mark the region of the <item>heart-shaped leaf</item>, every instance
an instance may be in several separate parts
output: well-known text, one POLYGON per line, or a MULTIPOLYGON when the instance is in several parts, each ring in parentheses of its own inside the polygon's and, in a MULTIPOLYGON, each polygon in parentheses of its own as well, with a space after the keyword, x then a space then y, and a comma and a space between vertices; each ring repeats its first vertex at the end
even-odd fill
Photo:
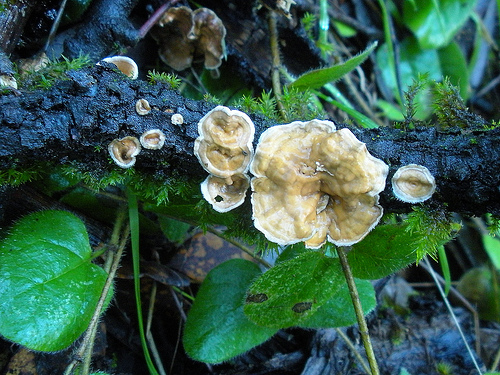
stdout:
MULTIPOLYGON (((351 297, 348 288, 347 283, 344 283, 336 293, 309 318, 300 324, 301 327, 310 328, 322 328, 343 327, 352 325, 357 323, 357 319, 355 314, 351 297)), ((376 298, 374 289, 370 281, 356 279, 355 281, 364 314, 367 314, 376 307, 376 298)))
POLYGON ((245 300, 246 290, 254 279, 262 273, 256 264, 242 259, 233 259, 219 265, 209 272, 197 294, 195 301, 189 312, 184 333, 183 342, 186 353, 194 359, 208 363, 217 363, 227 360, 245 352, 268 339, 278 330, 276 329, 261 327, 250 321, 243 312, 243 304, 245 300))
POLYGON ((13 227, 10 233, 0 244, 0 334, 8 339, 34 350, 45 351, 56 351, 64 349, 76 340, 86 329, 100 297, 107 275, 103 269, 91 263, 92 254, 85 226, 82 221, 72 214, 64 211, 42 211, 24 217, 13 227))
POLYGON ((292 259, 278 264, 260 277, 250 286, 246 299, 244 310, 245 314, 254 322, 262 326, 276 328, 284 328, 299 325, 317 311, 345 282, 344 277, 338 259, 328 257, 319 252, 312 251, 303 253, 292 259))

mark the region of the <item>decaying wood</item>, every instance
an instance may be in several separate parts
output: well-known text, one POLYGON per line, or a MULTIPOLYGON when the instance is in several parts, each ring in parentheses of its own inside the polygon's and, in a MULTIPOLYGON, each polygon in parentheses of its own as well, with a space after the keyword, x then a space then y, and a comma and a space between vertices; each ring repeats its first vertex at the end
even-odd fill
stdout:
MULTIPOLYGON (((48 161, 55 164, 76 163, 83 169, 104 172, 118 167, 111 163, 106 146, 114 139, 126 136, 139 136, 146 130, 159 128, 168 136, 165 145, 161 150, 144 150, 137 156, 136 171, 167 175, 175 171, 201 181, 206 175, 193 154, 193 141, 198 136, 197 125, 200 118, 215 105, 202 101, 187 100, 165 84, 153 85, 141 80, 130 80, 106 64, 81 70, 68 72, 68 80, 57 83, 50 90, 27 92, 20 96, 11 94, 0 96, 0 168, 24 168, 40 161, 48 161), (143 117, 136 113, 135 104, 138 99, 147 99, 153 110, 143 117), (180 113, 185 121, 180 125, 172 124, 171 118, 174 113, 180 113)), ((413 163, 424 165, 431 171, 437 181, 437 190, 430 202, 446 205, 449 210, 474 216, 486 213, 500 214, 500 128, 487 131, 438 131, 435 127, 404 131, 399 129, 383 128, 372 130, 351 128, 357 137, 366 144, 369 152, 391 166, 386 188, 380 198, 386 211, 400 211, 411 207, 392 198, 390 179, 398 167, 413 163)), ((256 126, 256 140, 263 130, 272 124, 258 116, 249 113, 256 126)))

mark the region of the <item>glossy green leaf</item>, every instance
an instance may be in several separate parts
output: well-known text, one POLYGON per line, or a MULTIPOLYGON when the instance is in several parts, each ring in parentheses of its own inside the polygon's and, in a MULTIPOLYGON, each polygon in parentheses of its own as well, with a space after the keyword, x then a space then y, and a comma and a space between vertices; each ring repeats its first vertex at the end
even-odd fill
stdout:
POLYGON ((257 265, 249 261, 241 259, 233 259, 219 265, 210 271, 199 290, 187 318, 183 339, 183 344, 187 354, 196 360, 208 363, 217 363, 225 361, 245 352, 270 338, 278 329, 261 327, 251 322, 243 312, 243 305, 247 290, 251 283, 261 272, 257 265))
POLYGON ((464 54, 459 46, 456 42, 453 42, 448 45, 438 50, 438 55, 443 76, 449 78, 452 84, 460 88, 460 95, 465 101, 469 95, 469 75, 466 60, 464 54))
POLYGON ((406 226, 388 224, 390 225, 379 225, 362 241, 352 246, 352 250, 348 254, 348 259, 354 276, 361 279, 378 279, 389 275, 417 261, 414 242, 417 238, 406 230, 406 226))
POLYGON ((42 211, 24 217, 13 227, 10 233, 0 244, 0 321, 0 334, 8 339, 33 350, 46 351, 55 351, 64 349, 76 340, 86 329, 98 301, 107 276, 104 270, 91 263, 92 254, 85 226, 82 221, 69 212, 61 211, 42 211))
POLYGON ((498 237, 497 236, 493 237, 489 235, 483 235, 482 238, 485 249, 491 261, 496 269, 500 269, 500 241, 498 237))
POLYGON ((300 90, 315 89, 319 88, 328 83, 338 80, 364 62, 377 45, 377 41, 369 46, 366 50, 343 63, 330 67, 318 69, 306 73, 299 77, 288 86, 291 88, 295 88, 300 90))
POLYGON ((62 20, 62 24, 64 25, 78 21, 87 9, 90 4, 93 0, 69 0, 66 4, 64 11, 62 20))
POLYGON ((499 286, 500 272, 493 271, 491 268, 482 266, 470 269, 462 276, 457 285, 457 289, 468 301, 474 305, 481 319, 498 322, 500 323, 500 290, 499 286))
POLYGON ((187 223, 164 216, 159 216, 158 220, 162 231, 168 240, 179 244, 183 242, 187 237, 188 232, 192 225, 187 224, 187 223))
POLYGON ((434 49, 446 46, 453 38, 456 33, 463 25, 470 15, 475 5, 476 1, 472 0, 420 0, 413 3, 404 0, 403 15, 404 23, 411 29, 418 40, 422 48, 429 49, 434 49))
POLYGON ((338 291, 345 281, 338 259, 328 257, 317 251, 303 253, 288 261, 282 262, 265 273, 252 284, 248 291, 244 311, 250 319, 258 325, 275 328, 284 328, 299 325, 311 316, 338 291))
MULTIPOLYGON (((436 50, 422 50, 414 38, 408 37, 400 45, 398 70, 400 75, 402 90, 407 91, 408 87, 414 83, 420 76, 425 74, 429 82, 433 80, 439 81, 443 78, 438 54, 436 50)), ((377 66, 381 69, 381 73, 383 81, 391 91, 396 98, 399 94, 399 88, 394 73, 387 62, 390 57, 386 43, 377 50, 376 55, 377 66)), ((414 98, 416 105, 417 112, 415 117, 421 119, 426 118, 431 112, 431 98, 428 90, 424 87, 414 98)))
MULTIPOLYGON (((349 326, 357 323, 357 321, 347 283, 344 283, 337 292, 309 318, 299 324, 301 327, 310 328, 327 328, 349 326)), ((356 279, 355 282, 359 295, 364 314, 367 314, 376 307, 376 298, 374 289, 370 281, 356 279)))

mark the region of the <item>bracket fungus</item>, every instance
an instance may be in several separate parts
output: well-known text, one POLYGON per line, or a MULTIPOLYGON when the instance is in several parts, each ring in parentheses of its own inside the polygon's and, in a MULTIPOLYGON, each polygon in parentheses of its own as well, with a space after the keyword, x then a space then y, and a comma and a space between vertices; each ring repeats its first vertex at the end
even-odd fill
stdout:
POLYGON ((139 71, 138 67, 135 61, 129 57, 123 56, 113 56, 102 59, 102 61, 114 64, 121 72, 127 76, 132 79, 137 79, 139 71))
POLYGON ((151 112, 151 108, 148 101, 145 99, 140 99, 138 100, 137 101, 135 107, 137 114, 141 115, 142 116, 149 114, 151 112))
POLYGON ((328 241, 340 246, 348 246, 360 241, 379 222, 383 211, 378 202, 378 195, 384 188, 389 166, 368 152, 365 144, 359 141, 349 129, 336 130, 335 125, 329 121, 313 120, 308 122, 297 121, 286 125, 280 125, 267 129, 261 136, 249 171, 255 176, 251 182, 254 225, 271 241, 282 245, 286 245, 304 241, 308 248, 318 248, 328 241))
POLYGON ((114 139, 108 146, 108 151, 111 157, 116 164, 122 168, 129 168, 133 166, 136 161, 136 157, 141 150, 141 145, 139 141, 136 137, 129 136, 119 139, 114 139))
POLYGON ((231 183, 227 183, 226 179, 210 175, 201 183, 201 189, 203 196, 212 206, 215 210, 222 213, 227 212, 239 206, 244 203, 246 192, 250 185, 250 178, 244 174, 236 174, 231 177, 231 183))
POLYGON ((157 150, 161 149, 164 145, 166 139, 164 134, 161 130, 157 129, 153 129, 145 132, 141 135, 140 139, 140 143, 144 148, 153 150, 157 150))
POLYGON ((203 193, 206 200, 210 202, 216 211, 225 212, 240 205, 243 201, 249 184, 244 182, 248 180, 246 174, 253 156, 253 142, 255 127, 251 119, 245 113, 222 106, 217 106, 203 117, 198 124, 199 137, 194 142, 194 153, 205 170, 210 173, 209 177, 202 185, 203 193), (209 178, 213 176, 218 178, 209 178))
POLYGON ((194 148, 194 152, 204 169, 208 172, 218 177, 225 178, 230 178, 232 175, 244 173, 248 170, 249 165, 253 155, 253 140, 255 131, 255 127, 252 121, 247 114, 237 110, 231 110, 227 107, 221 106, 217 106, 206 114, 198 123, 198 131, 200 136, 195 140, 194 148))
POLYGON ((432 196, 436 187, 435 179, 428 169, 424 166, 413 164, 409 164, 398 169, 391 180, 392 184, 393 192, 397 199, 409 203, 418 203, 423 202, 432 196))
POLYGON ((207 8, 200 8, 193 11, 190 8, 183 6, 169 8, 160 19, 152 34, 159 45, 159 55, 163 62, 174 69, 180 71, 190 67, 194 61, 203 61, 206 69, 216 69, 221 65, 222 59, 226 54, 224 41, 226 33, 226 30, 222 22, 213 11, 207 8))
POLYGON ((182 115, 178 113, 176 113, 171 116, 171 123, 174 125, 182 125, 184 123, 184 119, 182 115))

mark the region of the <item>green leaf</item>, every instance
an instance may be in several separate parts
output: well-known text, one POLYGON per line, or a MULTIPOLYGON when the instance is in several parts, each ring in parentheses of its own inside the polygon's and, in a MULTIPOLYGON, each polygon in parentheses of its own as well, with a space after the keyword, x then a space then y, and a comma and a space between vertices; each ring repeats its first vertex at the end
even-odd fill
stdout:
POLYGON ((489 257, 493 264, 496 269, 500 269, 500 241, 498 237, 493 237, 489 235, 483 235, 482 238, 485 249, 488 254, 489 257))
POLYGON ((406 226, 389 224, 387 225, 379 225, 362 241, 352 246, 352 250, 348 254, 348 259, 354 276, 361 279, 378 279, 389 275, 417 261, 414 243, 417 236, 406 231, 406 226))
POLYGON ((343 63, 331 67, 314 70, 304 74, 296 79, 295 81, 289 84, 289 88, 295 88, 300 90, 315 89, 319 88, 326 84, 337 80, 354 69, 366 60, 370 54, 375 48, 377 46, 377 42, 373 42, 366 50, 343 63))
POLYGON ((444 246, 440 245, 439 247, 438 245, 438 253, 439 261, 445 282, 445 295, 448 295, 451 285, 451 275, 447 258, 444 246))
MULTIPOLYGON (((308 328, 325 328, 349 326, 357 323, 357 321, 348 287, 345 282, 336 293, 309 318, 300 324, 301 327, 308 328)), ((355 282, 359 295, 364 314, 366 315, 376 307, 376 298, 374 289, 370 281, 356 279, 355 282)))
POLYGON ((247 351, 270 338, 278 330, 269 328, 261 327, 251 322, 243 312, 243 305, 247 289, 251 283, 261 272, 257 265, 249 261, 241 259, 233 259, 219 265, 209 272, 198 292, 194 303, 189 312, 186 323, 183 340, 184 347, 188 355, 196 360, 208 363, 218 363, 227 360, 247 351))
MULTIPOLYGON (((424 50, 420 48, 417 41, 411 37, 407 37, 400 45, 398 70, 400 75, 402 91, 406 91, 421 75, 426 74, 429 82, 433 80, 438 81, 442 79, 442 73, 437 50, 424 50)), ((381 75, 383 80, 396 98, 399 94, 399 88, 395 77, 395 73, 387 62, 390 57, 387 45, 383 44, 376 52, 376 59, 377 65, 381 71, 381 75)), ((427 117, 431 111, 431 100, 428 89, 430 85, 427 85, 413 98, 417 105, 417 111, 416 118, 423 119, 427 117)))
POLYGON ((191 225, 184 222, 167 217, 163 216, 159 216, 158 219, 161 229, 164 234, 169 241, 180 244, 187 238, 187 234, 191 226, 191 225))
POLYGON ((469 96, 469 76, 466 59, 460 47, 456 42, 453 42, 448 45, 438 50, 438 54, 443 76, 448 77, 453 85, 460 88, 460 95, 465 101, 469 96))
POLYGON ((82 221, 69 212, 61 211, 42 211, 24 217, 13 227, 10 233, 0 244, 0 321, 0 334, 8 339, 34 350, 45 351, 56 351, 64 349, 76 340, 87 328, 103 288, 107 275, 103 269, 91 263, 92 254, 85 226, 82 221))
POLYGON ((456 33, 463 25, 470 15, 475 5, 475 1, 465 0, 420 0, 413 3, 405 1, 403 11, 403 18, 405 23, 413 32, 422 48, 429 49, 435 49, 448 45, 456 33))
POLYGON ((245 314, 255 323, 262 326, 276 328, 284 328, 299 325, 317 311, 320 306, 327 302, 330 297, 336 293, 345 281, 338 259, 327 257, 319 252, 314 251, 302 253, 292 260, 282 262, 265 273, 254 282, 249 289, 244 310, 245 314))

